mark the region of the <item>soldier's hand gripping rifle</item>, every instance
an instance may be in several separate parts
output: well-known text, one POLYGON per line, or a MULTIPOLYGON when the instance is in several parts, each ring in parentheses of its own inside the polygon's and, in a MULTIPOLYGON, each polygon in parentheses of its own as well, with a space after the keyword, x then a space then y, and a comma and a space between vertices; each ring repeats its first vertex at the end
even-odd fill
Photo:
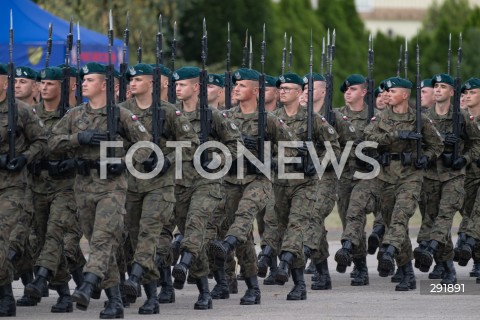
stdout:
POLYGON ((61 89, 60 110, 60 116, 63 117, 70 107, 69 103, 70 87, 70 56, 72 48, 73 42, 73 22, 71 18, 69 29, 69 33, 66 40, 66 47, 64 67, 62 69, 62 84, 61 89))
MULTIPOLYGON (((202 144, 207 142, 210 134, 212 117, 212 113, 208 106, 208 92, 207 88, 208 84, 208 77, 206 68, 207 54, 207 39, 206 22, 204 17, 203 24, 203 33, 201 45, 202 49, 201 55, 202 63, 202 68, 200 72, 200 128, 200 143, 202 144)), ((208 167, 209 158, 207 149, 201 155, 201 163, 204 168, 208 167)))
POLYGON ((265 161, 265 156, 264 143, 266 138, 265 129, 267 125, 267 116, 265 108, 265 70, 264 72, 266 49, 266 44, 265 23, 263 26, 263 36, 261 44, 261 53, 260 60, 261 72, 259 78, 259 89, 258 112, 258 140, 257 144, 258 150, 258 158, 263 164, 265 161))
POLYGON ((459 148, 461 128, 462 124, 460 110, 461 86, 461 77, 460 73, 462 57, 462 35, 460 32, 459 41, 459 45, 457 53, 457 69, 456 76, 454 82, 454 97, 452 118, 453 124, 453 133, 456 137, 456 141, 453 146, 452 163, 459 157, 459 148))
POLYGON ((48 34, 49 34, 47 42, 47 46, 45 64, 45 68, 49 67, 49 63, 51 55, 52 45, 52 36, 53 30, 52 23, 49 23, 49 29, 48 34))
POLYGON ((374 115, 374 103, 375 99, 374 94, 374 88, 375 84, 373 76, 374 61, 373 38, 371 33, 369 39, 368 59, 367 66, 368 70, 367 85, 367 93, 366 97, 367 111, 367 123, 371 123, 370 122, 374 115))
POLYGON ((154 68, 153 79, 152 102, 153 109, 152 130, 153 141, 156 145, 160 147, 160 138, 164 132, 165 110, 161 108, 161 74, 159 65, 163 63, 163 46, 162 17, 160 14, 158 22, 158 31, 156 37, 156 63, 154 68))
POLYGON ((230 26, 228 22, 227 29, 227 33, 226 54, 226 62, 225 83, 225 107, 227 110, 231 108, 231 92, 232 88, 231 83, 232 85, 231 78, 232 78, 231 71, 231 49, 230 30, 230 26))
MULTIPOLYGON (((106 68, 106 82, 107 86, 106 91, 107 125, 107 133, 108 141, 115 141, 117 134, 118 130, 119 114, 119 108, 115 104, 114 81, 114 67, 112 63, 112 51, 114 35, 113 34, 113 25, 112 12, 110 9, 109 18, 108 45, 108 64, 106 68)), ((114 157, 115 155, 114 148, 107 148, 107 157, 114 157)))
POLYGON ((124 102, 126 99, 127 88, 128 82, 127 84, 126 74, 128 66, 127 55, 129 44, 129 14, 127 11, 126 22, 126 27, 124 31, 124 35, 122 63, 120 64, 120 68, 119 91, 119 95, 118 102, 124 102))
POLYGON ((8 162, 15 158, 16 154, 15 148, 15 144, 17 125, 17 110, 15 98, 15 79, 13 57, 13 45, 14 41, 13 20, 12 9, 10 12, 10 20, 9 43, 9 52, 8 75, 8 86, 7 90, 8 110, 8 128, 7 126, 8 138, 9 149, 8 156, 8 160, 3 156, 1 157, 0 162, 1 162, 0 166, 4 168, 8 162))
POLYGON ((325 76, 326 80, 326 88, 325 111, 324 109, 325 114, 325 118, 331 126, 335 127, 335 115, 333 111, 333 86, 334 78, 332 70, 333 66, 333 62, 335 53, 335 30, 333 31, 332 36, 332 41, 330 44, 330 32, 328 29, 327 38, 327 59, 326 57, 327 65, 327 72, 325 76))
POLYGON ((77 38, 76 49, 77 67, 76 88, 76 96, 77 104, 81 104, 83 100, 82 87, 82 82, 80 69, 81 67, 81 42, 80 31, 79 22, 77 22, 77 38))
POLYGON ((174 22, 173 33, 173 38, 171 48, 171 65, 172 71, 170 74, 168 85, 168 101, 173 104, 177 103, 176 102, 176 96, 175 83, 173 77, 173 73, 175 70, 176 49, 177 45, 176 32, 176 21, 174 22))
MULTIPOLYGON (((417 40, 416 51, 416 133, 421 134, 423 124, 422 123, 421 89, 420 65, 420 51, 418 42, 417 40)), ((422 159, 422 140, 421 138, 416 141, 416 145, 417 159, 422 159)))

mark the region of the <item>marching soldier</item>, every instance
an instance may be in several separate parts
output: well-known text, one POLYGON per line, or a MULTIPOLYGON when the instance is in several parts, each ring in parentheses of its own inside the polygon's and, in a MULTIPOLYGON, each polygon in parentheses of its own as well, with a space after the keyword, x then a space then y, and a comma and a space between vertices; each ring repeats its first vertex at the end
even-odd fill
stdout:
POLYGON ((16 68, 15 73, 15 98, 25 103, 30 106, 32 106, 38 102, 35 99, 35 95, 38 89, 37 78, 38 73, 31 68, 25 66, 21 66, 16 68))

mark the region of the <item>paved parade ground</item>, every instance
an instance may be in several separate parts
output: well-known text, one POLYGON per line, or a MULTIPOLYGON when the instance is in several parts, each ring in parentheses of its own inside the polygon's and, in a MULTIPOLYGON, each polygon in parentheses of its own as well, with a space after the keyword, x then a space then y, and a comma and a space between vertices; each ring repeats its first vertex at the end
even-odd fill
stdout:
MULTIPOLYGON (((239 294, 232 294, 228 300, 214 300, 212 310, 205 311, 193 310, 193 305, 196 300, 198 292, 195 286, 186 284, 183 290, 176 290, 176 302, 172 304, 161 304, 159 315, 138 315, 138 308, 143 304, 145 295, 129 308, 125 308, 125 319, 214 319, 266 319, 273 320, 296 319, 379 319, 387 318, 408 319, 479 319, 480 284, 475 284, 475 278, 469 278, 472 261, 465 267, 456 266, 459 284, 464 284, 463 294, 443 295, 429 292, 436 287, 432 285, 440 281, 428 281, 428 274, 415 270, 417 278, 417 289, 409 292, 394 292, 395 284, 390 282, 390 278, 380 278, 376 269, 377 265, 376 256, 369 255, 367 260, 371 285, 362 287, 350 287, 349 268, 346 274, 340 274, 335 271, 334 253, 340 248, 339 231, 329 232, 330 251, 329 265, 332 277, 333 290, 323 291, 310 291, 311 275, 306 275, 308 292, 306 301, 287 301, 286 296, 292 286, 292 279, 283 286, 266 286, 262 284, 263 279, 259 279, 262 296, 261 305, 251 306, 239 306, 240 298, 246 289, 245 283, 239 280, 239 294)), ((101 300, 92 300, 86 313, 76 309, 71 314, 50 314, 50 309, 58 297, 56 291, 50 291, 50 298, 43 298, 38 307, 17 307, 17 319, 98 319, 106 297, 104 292, 101 300)), ((15 297, 19 298, 23 292, 23 285, 17 280, 13 285, 15 297)), ((210 290, 214 284, 214 280, 209 280, 210 290)), ((73 292, 74 284, 71 280, 70 286, 73 292)))

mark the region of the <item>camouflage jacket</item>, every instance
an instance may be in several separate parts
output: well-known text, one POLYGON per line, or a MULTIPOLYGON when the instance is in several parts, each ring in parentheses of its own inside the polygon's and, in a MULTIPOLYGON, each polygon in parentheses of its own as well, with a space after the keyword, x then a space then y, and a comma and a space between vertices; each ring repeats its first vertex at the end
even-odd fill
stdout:
MULTIPOLYGON (((90 107, 89 103, 85 103, 67 111, 65 115, 53 128, 48 144, 49 147, 52 152, 59 153, 67 152, 76 158, 96 161, 100 159, 100 146, 80 145, 78 141, 78 133, 87 130, 97 130, 101 132, 107 132, 107 108, 94 109, 90 107)), ((138 121, 136 116, 126 109, 118 106, 119 110, 118 133, 116 137, 117 141, 122 141, 126 140, 129 144, 123 143, 123 148, 114 148, 116 157, 124 157, 128 145, 142 141, 151 141, 151 136, 143 125, 138 121)), ((99 174, 96 169, 92 169, 89 175, 85 176, 77 174, 75 184, 75 191, 79 191, 96 193, 100 192, 122 190, 127 190, 127 183, 126 172, 122 175, 105 179, 100 179, 99 174)), ((134 153, 133 160, 140 163, 148 159, 152 150, 144 149, 134 153)))
MULTIPOLYGON (((478 151, 478 149, 472 148, 471 144, 477 142, 477 140, 466 139, 465 141, 464 150, 470 150, 470 162, 466 168, 466 179, 476 179, 480 178, 480 154, 471 151, 475 150, 478 151)), ((465 128, 469 128, 476 131, 477 137, 480 132, 480 116, 476 117, 469 115, 468 114, 467 121, 471 124, 465 128)), ((470 134, 474 136, 474 133, 470 134)))
MULTIPOLYGON (((402 140, 392 137, 391 133, 398 130, 415 131, 416 127, 416 116, 415 111, 409 108, 407 112, 402 114, 394 113, 392 108, 388 108, 383 112, 373 118, 370 124, 364 130, 365 140, 373 141, 378 143, 377 149, 379 153, 387 152, 393 154, 410 153, 413 160, 411 165, 403 165, 399 159, 393 161, 387 166, 382 166, 378 178, 383 181, 393 184, 397 184, 401 180, 407 179, 413 181, 423 181, 423 171, 417 170, 413 163, 417 157, 416 152, 416 141, 410 140, 402 140)), ((422 118, 423 154, 431 160, 439 156, 443 150, 443 143, 440 135, 431 121, 422 113, 422 118)))
MULTIPOLYGON (((35 115, 29 106, 17 100, 16 102, 17 112, 17 127, 15 141, 15 155, 23 154, 27 159, 27 163, 40 158, 44 156, 46 152, 47 137, 43 122, 35 115)), ((4 169, 0 169, 0 189, 4 189, 10 187, 18 187, 25 188, 27 183, 26 172, 26 168, 18 172, 14 172, 4 169)), ((7 99, 0 102, 0 155, 5 155, 9 153, 8 132, 8 106, 7 99)))
MULTIPOLYGON (((140 193, 146 192, 166 186, 171 186, 175 184, 175 165, 176 163, 175 148, 166 147, 167 141, 181 141, 190 143, 192 147, 182 148, 182 162, 190 164, 193 159, 193 155, 195 150, 199 144, 198 138, 188 120, 174 105, 162 100, 161 108, 165 113, 165 119, 163 127, 163 133, 160 137, 160 148, 164 156, 170 161, 171 165, 167 172, 162 175, 157 175, 151 179, 139 179, 130 173, 128 176, 128 190, 140 193)), ((136 99, 132 98, 124 102, 119 105, 131 111, 146 128, 149 132, 153 132, 153 108, 151 107, 143 110, 138 107, 136 99)), ((134 166, 138 171, 145 173, 142 163, 138 163, 134 166)))

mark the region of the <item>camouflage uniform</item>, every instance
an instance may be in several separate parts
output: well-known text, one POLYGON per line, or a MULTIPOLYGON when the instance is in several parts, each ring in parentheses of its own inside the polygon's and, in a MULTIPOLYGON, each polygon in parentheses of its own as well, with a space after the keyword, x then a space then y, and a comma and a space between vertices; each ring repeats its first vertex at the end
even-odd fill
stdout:
MULTIPOLYGON (((127 187, 127 176, 125 172, 115 176, 107 176, 107 179, 100 179, 100 173, 98 169, 99 147, 78 144, 77 133, 87 130, 97 130, 104 133, 107 128, 107 108, 94 109, 87 103, 69 110, 66 114, 55 126, 52 131, 52 136, 49 142, 49 149, 58 152, 68 152, 77 158, 77 169, 79 173, 76 177, 74 187, 75 196, 82 230, 90 245, 90 253, 85 272, 92 274, 101 279, 103 288, 111 288, 119 283, 119 273, 115 257, 115 253, 122 235, 127 187)), ((119 114, 118 128, 123 138, 132 143, 140 141, 151 141, 151 136, 131 112, 123 108, 116 108, 119 114)), ((141 163, 147 159, 151 150, 138 150, 134 156, 134 161, 141 163)), ((119 134, 116 139, 120 139, 119 134)), ((118 156, 123 156, 123 152, 118 156)))
MULTIPOLYGON (((175 149, 166 147, 166 141, 188 141, 198 145, 198 139, 188 122, 174 106, 162 100, 161 108, 165 113, 164 131, 160 138, 159 146, 171 165, 165 174, 159 174, 152 179, 142 180, 129 173, 128 180, 128 190, 126 204, 126 212, 125 223, 132 249, 134 250, 133 262, 137 263, 144 269, 145 273, 141 283, 146 284, 158 279, 160 275, 155 262, 155 258, 158 246, 158 238, 163 228, 164 223, 168 221, 173 213, 175 200, 174 189, 175 157, 175 149)), ((148 130, 152 129, 152 107, 142 110, 137 105, 136 99, 131 99, 119 105, 131 111, 148 130)), ((191 161, 193 157, 193 148, 184 148, 182 161, 191 161)), ((145 173, 143 165, 139 164, 136 170, 145 173)))
MULTIPOLYGON (((25 190, 27 183, 26 171, 19 167, 19 171, 11 171, 6 169, 7 157, 9 148, 7 132, 8 120, 8 106, 7 99, 0 102, 0 120, 1 124, 0 135, 1 136, 0 153, 5 160, 0 171, 1 178, 0 187, 1 206, 0 213, 0 286, 7 290, 13 280, 13 266, 8 256, 10 236, 11 232, 24 212, 25 198, 25 190)), ((26 162, 28 163, 43 156, 45 152, 47 139, 45 130, 42 123, 38 117, 36 117, 30 108, 22 102, 16 101, 17 117, 17 134, 15 140, 15 154, 17 158, 21 155, 26 156, 26 162)), ((5 298, 5 306, 8 302, 2 293, 2 299, 5 298)))

